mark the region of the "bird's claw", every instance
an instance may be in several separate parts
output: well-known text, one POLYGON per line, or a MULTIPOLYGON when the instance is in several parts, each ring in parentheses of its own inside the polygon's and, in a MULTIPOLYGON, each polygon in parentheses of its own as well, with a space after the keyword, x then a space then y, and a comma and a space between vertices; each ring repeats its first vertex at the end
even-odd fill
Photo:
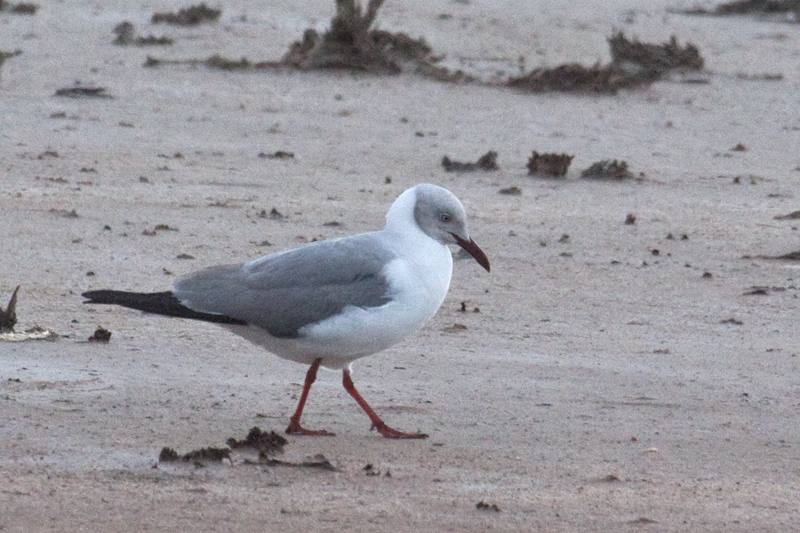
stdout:
POLYGON ((377 425, 373 424, 370 430, 377 430, 384 438, 397 439, 424 439, 428 438, 428 435, 423 433, 407 433, 396 430, 386 425, 387 424, 377 425))
POLYGON ((292 422, 287 428, 285 432, 290 435, 315 436, 335 436, 335 433, 330 432, 325 430, 309 430, 304 428, 298 423, 292 422))

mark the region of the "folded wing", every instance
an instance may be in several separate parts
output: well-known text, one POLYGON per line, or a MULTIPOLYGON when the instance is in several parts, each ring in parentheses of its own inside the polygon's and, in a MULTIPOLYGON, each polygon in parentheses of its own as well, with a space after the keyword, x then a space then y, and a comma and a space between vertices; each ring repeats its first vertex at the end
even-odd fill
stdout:
POLYGON ((351 237, 319 242, 267 256, 244 264, 215 266, 190 274, 176 282, 173 292, 181 304, 197 312, 224 316, 262 328, 275 337, 294 338, 303 326, 320 321, 339 313, 347 306, 366 308, 384 305, 391 300, 388 282, 384 274, 384 266, 394 258, 394 254, 375 240, 375 232, 351 237))

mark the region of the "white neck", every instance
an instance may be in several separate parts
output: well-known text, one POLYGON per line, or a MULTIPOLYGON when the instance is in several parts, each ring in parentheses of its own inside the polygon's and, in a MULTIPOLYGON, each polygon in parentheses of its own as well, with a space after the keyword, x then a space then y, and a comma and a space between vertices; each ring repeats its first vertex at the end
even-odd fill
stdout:
POLYGON ((414 212, 416 204, 416 187, 406 189, 394 202, 387 213, 386 220, 385 231, 394 233, 397 232, 407 231, 409 226, 416 227, 417 225, 414 216, 414 212))

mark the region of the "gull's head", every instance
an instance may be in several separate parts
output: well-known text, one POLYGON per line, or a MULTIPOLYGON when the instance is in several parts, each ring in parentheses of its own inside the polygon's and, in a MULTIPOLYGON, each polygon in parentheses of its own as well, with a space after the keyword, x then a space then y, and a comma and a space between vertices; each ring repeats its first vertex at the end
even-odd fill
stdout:
POLYGON ((410 211, 414 221, 421 231, 431 238, 443 244, 456 244, 469 253, 485 270, 490 271, 489 261, 485 254, 469 236, 467 216, 463 206, 456 196, 446 189, 430 184, 424 183, 407 190, 394 203, 387 216, 389 225, 395 216, 400 216, 399 211, 410 211))

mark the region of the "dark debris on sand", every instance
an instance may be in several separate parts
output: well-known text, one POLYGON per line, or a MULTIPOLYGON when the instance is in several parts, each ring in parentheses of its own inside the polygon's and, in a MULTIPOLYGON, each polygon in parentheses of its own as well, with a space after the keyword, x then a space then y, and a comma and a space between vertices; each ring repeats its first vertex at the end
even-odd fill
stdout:
POLYGON ((677 69, 688 70, 702 70, 704 62, 696 46, 689 44, 682 48, 678 44, 674 35, 667 44, 657 45, 628 40, 622 32, 617 32, 608 39, 612 57, 612 62, 604 66, 599 64, 589 67, 574 63, 561 65, 554 68, 538 68, 529 73, 519 77, 512 77, 507 81, 506 86, 532 92, 544 92, 548 91, 614 93, 621 89, 632 88, 649 85, 663 78, 669 71, 677 69))
POLYGON ((285 151, 279 150, 272 153, 259 152, 258 156, 259 158, 274 159, 294 159, 296 155, 292 152, 285 151))
POLYGON ((523 76, 509 79, 507 83, 508 87, 520 89, 531 92, 581 92, 614 93, 621 89, 636 87, 649 84, 656 81, 655 77, 645 78, 640 75, 636 76, 620 70, 610 65, 604 66, 597 64, 591 67, 586 67, 576 63, 562 65, 552 68, 538 68, 523 76))
POLYGON ((154 67, 171 64, 183 64, 225 70, 251 70, 287 68, 303 70, 341 70, 358 71, 384 75, 399 74, 406 66, 420 75, 447 82, 467 82, 477 80, 459 70, 451 71, 436 64, 441 58, 433 55, 431 48, 422 38, 416 40, 404 33, 393 33, 373 27, 378 11, 385 0, 369 0, 365 11, 356 0, 337 0, 336 13, 328 30, 321 35, 314 29, 305 30, 302 39, 291 44, 287 53, 278 61, 252 61, 245 58, 233 60, 214 55, 207 59, 169 60, 148 57, 145 67, 154 67))
POLYGON ((796 211, 794 211, 785 215, 776 215, 773 219, 780 220, 789 220, 800 219, 800 210, 796 211))
POLYGON ((340 472, 340 469, 335 466, 321 454, 317 454, 309 460, 300 462, 289 462, 271 458, 264 460, 263 457, 260 464, 264 464, 268 466, 279 466, 301 468, 306 468, 324 470, 334 472, 340 472))
POLYGON ((251 448, 257 450, 260 458, 266 458, 268 455, 283 452, 283 448, 288 442, 285 438, 273 431, 268 433, 255 426, 249 432, 245 439, 239 440, 232 437, 227 440, 228 446, 233 450, 243 448, 251 448))
MULTIPOLYGON (((760 259, 775 260, 796 261, 800 261, 800 250, 791 252, 784 254, 775 256, 759 255, 754 257, 760 259)), ((744 256, 747 258, 750 256, 744 256)))
POLYGON ((369 0, 364 11, 357 0, 336 0, 336 12, 329 30, 320 35, 314 29, 307 29, 304 33, 302 40, 294 42, 281 60, 281 64, 305 70, 324 69, 338 69, 368 72, 378 74, 398 74, 407 67, 420 75, 440 81, 453 83, 478 81, 475 77, 469 75, 460 70, 452 71, 436 64, 442 59, 434 55, 431 48, 423 38, 415 39, 404 33, 393 33, 373 27, 379 10, 385 0, 369 0))
POLYGON ((244 439, 229 438, 227 441, 228 447, 208 447, 194 450, 185 454, 180 454, 171 447, 163 447, 157 460, 161 463, 189 463, 199 467, 204 466, 208 463, 221 462, 226 460, 232 461, 231 453, 235 450, 254 450, 258 452, 258 461, 243 459, 240 464, 310 468, 337 472, 340 470, 321 455, 317 455, 305 461, 297 462, 282 461, 269 456, 283 452, 284 446, 288 443, 286 439, 273 431, 266 432, 257 427, 253 427, 244 439))
POLYGON ((185 462, 200 465, 205 461, 216 462, 220 462, 225 459, 229 459, 231 450, 228 448, 217 448, 209 447, 191 451, 183 455, 178 454, 173 448, 167 447, 163 447, 159 455, 159 462, 185 462))
POLYGON ((265 432, 257 427, 253 427, 245 438, 240 440, 232 437, 227 440, 228 447, 221 448, 209 447, 191 451, 183 455, 179 454, 171 447, 163 447, 159 456, 159 462, 186 462, 200 465, 204 462, 219 462, 230 458, 231 450, 247 448, 259 451, 259 461, 266 460, 270 454, 283 453, 283 447, 287 443, 286 439, 273 431, 265 432))
POLYGON ((94 332, 88 339, 88 342, 102 343, 106 343, 110 342, 112 332, 102 327, 98 327, 94 332))
POLYGON ((497 162, 498 153, 490 150, 475 162, 463 162, 451 160, 448 156, 444 156, 441 163, 446 172, 461 172, 484 171, 494 171, 499 169, 497 162))
POLYGON ((139 36, 136 34, 134 25, 128 21, 123 21, 114 28, 113 32, 116 36, 113 44, 121 46, 142 46, 165 45, 173 45, 173 39, 166 37, 156 37, 152 35, 145 37, 139 36))
POLYGON ((527 167, 529 175, 536 175, 544 177, 561 177, 565 175, 574 157, 575 156, 564 153, 560 154, 552 153, 545 153, 541 154, 534 150, 528 161, 527 167))
POLYGON ((176 13, 171 12, 157 13, 153 14, 151 20, 152 24, 164 23, 174 25, 188 26, 197 25, 206 22, 214 22, 221 16, 221 10, 210 8, 203 3, 197 5, 181 9, 176 13))
POLYGON ((608 39, 612 57, 612 63, 620 65, 633 64, 636 69, 662 74, 674 69, 699 70, 704 69, 704 60, 701 56, 697 47, 691 44, 687 44, 683 48, 678 45, 676 37, 672 35, 668 43, 657 45, 628 40, 620 31, 608 39))
MULTIPOLYGON (((431 48, 423 38, 415 39, 404 33, 392 33, 374 27, 378 11, 385 0, 368 0, 364 9, 358 0, 337 0, 335 15, 328 30, 321 34, 310 28, 305 30, 302 39, 291 44, 287 53, 278 61, 253 61, 243 58, 236 60, 214 55, 206 59, 168 60, 148 57, 145 67, 179 64, 233 71, 286 68, 304 70, 338 70, 357 71, 383 75, 398 74, 406 69, 425 77, 448 83, 483 83, 479 79, 460 70, 452 71, 438 64, 443 57, 434 55, 431 48)), ((539 68, 521 76, 510 78, 500 85, 530 92, 560 91, 565 92, 588 92, 612 94, 621 89, 646 86, 662 78, 672 70, 698 70, 703 68, 703 60, 697 48, 690 44, 680 48, 674 35, 667 44, 655 45, 629 40, 619 31, 608 39, 611 50, 612 62, 605 66, 598 64, 588 67, 575 63, 549 68, 539 68)), ((497 86, 494 82, 484 85, 497 86)))
POLYGON ((477 79, 460 70, 452 71, 437 64, 442 58, 433 55, 431 48, 423 38, 415 39, 402 32, 394 33, 372 27, 378 11, 385 0, 369 0, 365 12, 355 0, 337 0, 337 12, 332 20, 330 29, 320 36, 314 29, 306 29, 302 40, 294 42, 280 62, 284 65, 304 70, 325 69, 337 69, 368 72, 376 74, 398 74, 406 67, 423 76, 446 82, 471 82, 477 79))
POLYGON ((13 332, 15 326, 17 322, 17 319, 15 310, 17 301, 17 297, 20 286, 17 286, 14 291, 8 304, 5 310, 0 306, 0 332, 13 332))
POLYGON ((414 40, 404 34, 395 34, 371 28, 384 0, 370 0, 364 12, 357 0, 337 0, 336 5, 336 14, 332 20, 330 29, 320 36, 314 29, 306 29, 302 41, 293 43, 281 62, 304 70, 319 69, 335 69, 358 70, 382 74, 396 74, 402 71, 398 62, 428 56, 432 49, 422 40, 414 40))
POLYGON ((73 87, 69 88, 62 88, 55 91, 54 96, 76 98, 113 98, 112 96, 106 93, 106 89, 101 87, 73 87))
POLYGON ((496 504, 486 502, 482 500, 476 504, 476 509, 483 511, 487 511, 500 512, 500 507, 496 504))
POLYGON ((686 10, 681 10, 676 12, 689 15, 709 15, 720 16, 750 14, 762 15, 789 14, 794 14, 793 21, 800 22, 800 0, 739 0, 720 4, 711 10, 699 7, 686 10))
POLYGON ((623 160, 619 160, 603 160, 595 163, 581 173, 582 178, 594 179, 617 180, 631 179, 635 176, 629 171, 627 162, 623 160))
POLYGON ((188 65, 192 67, 203 66, 214 69, 230 71, 241 71, 271 69, 281 68, 285 66, 280 62, 268 61, 256 62, 252 62, 244 57, 238 60, 227 59, 217 54, 215 54, 205 59, 167 60, 159 59, 148 55, 143 67, 148 68, 153 68, 168 65, 188 65))
POLYGON ((29 3, 12 3, 0 0, 0 11, 7 12, 14 14, 25 15, 35 15, 36 12, 39 6, 37 4, 29 3))
POLYGON ((1 68, 5 61, 9 59, 22 54, 22 50, 18 49, 13 52, 10 52, 0 51, 0 66, 1 68))

